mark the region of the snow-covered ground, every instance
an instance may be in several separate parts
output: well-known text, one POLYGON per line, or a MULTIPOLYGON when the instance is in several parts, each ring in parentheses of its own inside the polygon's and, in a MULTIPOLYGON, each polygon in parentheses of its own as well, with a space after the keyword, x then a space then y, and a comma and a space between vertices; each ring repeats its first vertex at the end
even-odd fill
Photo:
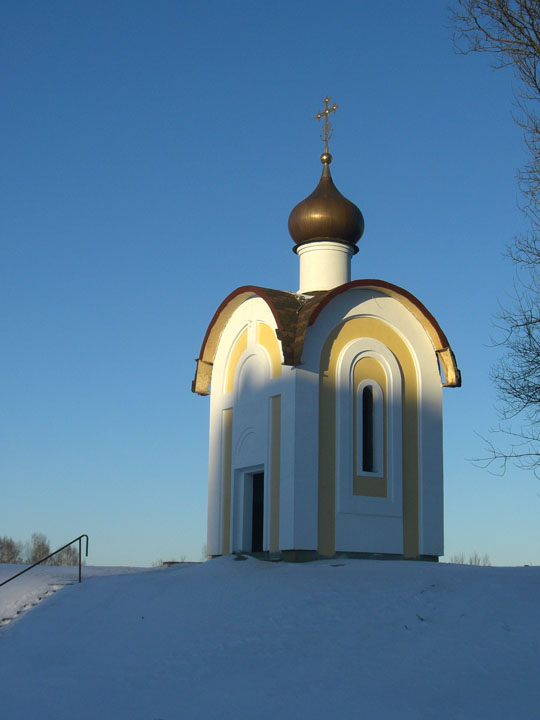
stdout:
MULTIPOLYGON (((0 617, 12 616, 25 604, 30 606, 0 629, 0 715, 3 720, 145 720, 287 718, 378 718, 512 720, 540 718, 540 568, 492 568, 409 562, 337 560, 295 565, 223 558, 203 564, 159 569, 83 568, 83 584, 64 584, 76 580, 77 568, 39 568, 0 589, 0 617), (45 596, 46 589, 60 587, 62 591, 45 596)), ((0 566, 0 580, 12 573, 12 566, 0 566)))
MULTIPOLYGON (((23 613, 63 587, 78 582, 78 567, 62 567, 41 565, 32 569, 0 588, 0 626, 5 625, 21 617, 23 613)), ((117 575, 147 570, 147 568, 109 567, 86 567, 82 567, 82 578, 110 575, 117 575)), ((0 583, 15 575, 26 568, 26 565, 8 565, 0 563, 0 583)))

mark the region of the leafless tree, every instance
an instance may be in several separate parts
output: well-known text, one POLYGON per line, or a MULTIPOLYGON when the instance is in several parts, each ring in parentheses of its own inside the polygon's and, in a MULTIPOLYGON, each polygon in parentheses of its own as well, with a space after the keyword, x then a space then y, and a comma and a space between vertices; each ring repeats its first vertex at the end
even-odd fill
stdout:
MULTIPOLYGON (((49 542, 44 534, 40 533, 34 533, 31 538, 30 542, 27 547, 25 562, 29 564, 37 562, 51 553, 49 542)), ((50 564, 49 560, 46 564, 50 564)))
MULTIPOLYGON (((47 556, 51 552, 49 542, 45 535, 41 533, 34 533, 31 538, 30 542, 24 543, 17 542, 8 537, 0 537, 0 563, 17 563, 32 564, 47 556)), ((61 551, 44 563, 50 565, 77 565, 79 560, 78 550, 77 546, 71 545, 61 551)))
POLYGON ((11 538, 6 536, 4 537, 0 537, 0 563, 22 563, 22 545, 11 538))
POLYGON ((65 548, 51 558, 51 563, 55 565, 64 566, 71 566, 78 565, 79 559, 79 554, 77 545, 72 545, 65 548))
POLYGON ((475 52, 490 53, 493 57, 493 67, 498 68, 510 67, 514 71, 517 82, 515 93, 518 110, 516 120, 523 129, 526 143, 529 153, 529 160, 520 175, 520 185, 526 201, 525 209, 533 211, 534 217, 538 223, 537 211, 540 203, 540 123, 538 115, 540 95, 540 76, 539 71, 540 49, 540 5, 537 0, 456 0, 450 12, 454 31, 454 46, 464 54, 475 52))
POLYGON ((507 352, 493 370, 492 377, 498 392, 501 423, 498 430, 507 438, 501 445, 496 441, 488 441, 487 464, 500 460, 502 472, 510 460, 520 467, 540 472, 540 117, 540 0, 455 0, 450 10, 454 36, 454 45, 462 54, 481 52, 491 54, 495 68, 512 68, 517 82, 514 91, 516 102, 515 120, 522 130, 529 157, 518 178, 523 200, 521 206, 530 223, 528 234, 516 236, 507 249, 515 268, 514 301, 502 308, 497 320, 500 335, 496 340, 507 352))
POLYGON ((485 554, 481 557, 476 551, 473 554, 469 556, 468 560, 466 561, 464 553, 457 554, 450 557, 450 562, 454 564, 467 564, 475 566, 491 566, 489 555, 485 554))

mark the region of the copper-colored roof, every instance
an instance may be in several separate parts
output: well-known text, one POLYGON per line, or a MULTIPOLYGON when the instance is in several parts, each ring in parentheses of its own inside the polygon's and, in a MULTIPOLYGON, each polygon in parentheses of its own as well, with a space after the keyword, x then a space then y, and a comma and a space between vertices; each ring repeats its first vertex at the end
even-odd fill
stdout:
POLYGON ((329 166, 331 154, 323 154, 323 171, 318 185, 310 195, 295 206, 290 214, 288 224, 290 234, 296 244, 295 253, 298 246, 315 241, 327 240, 348 243, 357 252, 356 244, 364 232, 364 220, 359 208, 340 193, 332 179, 329 166))
POLYGON ((285 365, 296 366, 302 364, 302 355, 306 333, 309 326, 313 325, 324 308, 336 297, 346 291, 358 288, 373 289, 396 299, 404 305, 421 323, 430 339, 444 372, 444 385, 450 387, 459 387, 461 383, 461 375, 454 356, 446 337, 435 319, 423 304, 409 292, 393 284, 373 279, 351 281, 327 291, 311 292, 309 296, 300 295, 289 292, 249 285, 237 288, 221 303, 209 325, 202 344, 192 385, 192 391, 201 395, 209 394, 213 363, 221 335, 228 321, 237 307, 250 297, 260 297, 266 302, 274 317, 277 325, 276 336, 281 343, 285 365))

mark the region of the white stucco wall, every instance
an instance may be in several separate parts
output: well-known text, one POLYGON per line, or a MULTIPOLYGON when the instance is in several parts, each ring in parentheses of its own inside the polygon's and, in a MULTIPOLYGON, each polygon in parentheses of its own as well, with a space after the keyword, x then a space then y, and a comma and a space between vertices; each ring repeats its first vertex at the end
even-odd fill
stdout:
MULTIPOLYGON (((335 327, 347 319, 358 317, 370 317, 382 320, 404 340, 415 363, 418 381, 419 549, 421 555, 442 555, 444 551, 443 534, 443 466, 442 443, 442 388, 435 351, 421 323, 399 301, 380 292, 364 288, 354 288, 337 296, 321 312, 314 325, 308 329, 303 354, 303 371, 319 375, 321 350, 326 339, 335 327)), ((345 510, 345 500, 339 494, 343 487, 339 482, 341 467, 347 460, 340 456, 337 460, 336 485, 337 499, 336 530, 336 548, 356 551, 402 553, 402 515, 379 512, 374 506, 374 499, 352 498, 349 510, 345 510), (365 511, 354 509, 359 500, 365 511)), ((310 452, 306 444, 300 451, 306 455, 310 452)), ((341 443, 342 450, 348 453, 345 445, 341 443)))
POLYGON ((276 325, 272 312, 261 298, 254 297, 243 302, 231 316, 221 336, 214 361, 210 399, 208 533, 207 538, 208 554, 215 555, 222 554, 223 485, 223 410, 233 408, 232 433, 232 486, 231 547, 234 551, 241 533, 238 527, 238 512, 234 514, 234 504, 241 492, 243 473, 261 470, 265 472, 264 533, 264 550, 269 549, 269 538, 271 503, 269 481, 271 468, 270 437, 270 397, 277 395, 282 396, 280 491, 280 546, 282 537, 286 545, 293 537, 292 519, 294 456, 294 371, 282 365, 282 376, 271 378, 271 363, 267 353, 256 341, 257 322, 262 322, 275 329, 276 325), (247 348, 238 360, 232 392, 226 392, 225 383, 229 357, 237 339, 246 328, 248 332, 247 348))

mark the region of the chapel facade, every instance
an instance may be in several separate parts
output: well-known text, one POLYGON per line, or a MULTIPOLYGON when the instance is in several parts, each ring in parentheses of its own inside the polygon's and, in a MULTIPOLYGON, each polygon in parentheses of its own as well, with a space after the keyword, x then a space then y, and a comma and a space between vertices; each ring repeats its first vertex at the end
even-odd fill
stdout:
POLYGON ((207 554, 216 556, 242 552, 293 560, 332 557, 337 554, 435 559, 444 554, 443 518, 442 387, 460 387, 461 376, 447 338, 430 312, 410 292, 385 281, 373 279, 351 280, 351 262, 364 229, 363 213, 334 186, 330 171, 332 157, 328 151, 329 114, 338 107, 327 99, 317 118, 324 118, 325 149, 321 157, 323 171, 315 191, 290 212, 289 229, 300 264, 299 291, 292 292, 247 285, 236 289, 220 304, 205 333, 191 390, 210 397, 210 410, 207 554))

